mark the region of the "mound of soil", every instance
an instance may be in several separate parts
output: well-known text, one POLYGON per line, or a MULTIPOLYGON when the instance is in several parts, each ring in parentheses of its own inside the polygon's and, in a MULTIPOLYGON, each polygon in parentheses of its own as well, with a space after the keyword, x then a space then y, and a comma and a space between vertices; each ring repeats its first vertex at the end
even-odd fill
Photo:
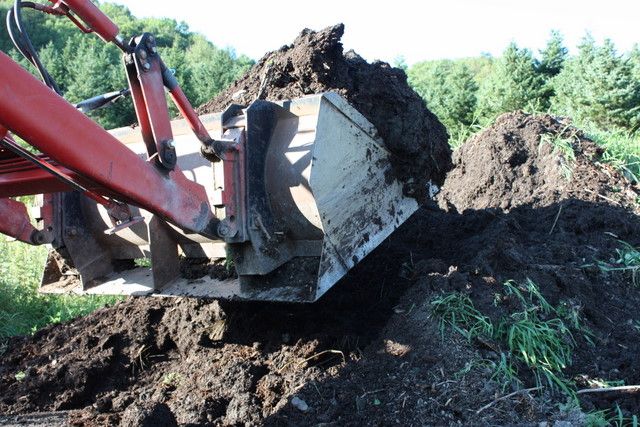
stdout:
MULTIPOLYGON (((570 307, 585 329, 572 329, 575 346, 566 374, 580 389, 606 380, 640 384, 640 291, 626 272, 606 272, 594 266, 597 261, 614 259, 621 240, 640 246, 637 189, 600 159, 601 151, 579 133, 557 118, 516 113, 501 117, 494 126, 472 139, 456 153, 456 169, 448 175, 439 203, 427 204, 315 305, 249 304, 183 299, 132 298, 67 324, 51 326, 32 336, 10 339, 0 360, 0 414, 66 410, 67 421, 78 425, 159 422, 193 425, 358 425, 507 424, 562 420, 577 424, 585 420, 582 412, 559 413, 556 405, 567 398, 549 393, 545 389, 511 394, 494 377, 492 368, 506 351, 503 343, 482 339, 468 340, 449 328, 442 329, 430 303, 436 296, 455 291, 469 296, 478 310, 495 321, 515 310, 504 294, 504 281, 533 281, 551 305, 570 307), (564 138, 567 131, 578 135, 571 137, 575 159, 569 176, 562 156, 540 142, 543 134, 564 138)), ((638 394, 618 395, 605 393, 596 398, 581 397, 582 410, 607 409, 618 403, 625 414, 639 413, 638 394)), ((534 377, 524 365, 515 363, 523 388, 535 388, 534 377)))
POLYGON ((455 152, 453 158, 455 167, 447 177, 447 183, 440 198, 455 206, 458 210, 496 208, 507 210, 520 205, 546 206, 564 199, 574 198, 586 201, 618 203, 628 207, 635 206, 635 189, 616 172, 607 167, 595 167, 603 155, 603 149, 587 138, 582 131, 571 126, 570 120, 547 115, 531 116, 521 111, 501 115, 492 126, 474 136, 455 152))
POLYGON ((427 109, 423 100, 408 86, 406 72, 383 62, 368 63, 353 51, 344 53, 340 40, 344 32, 344 26, 340 24, 317 32, 306 29, 296 38, 293 44, 267 54, 243 77, 222 93, 199 109, 200 113, 220 112, 232 103, 247 105, 257 99, 277 101, 330 91, 340 94, 375 126, 391 153, 395 154, 393 164, 400 178, 409 183, 407 188, 414 194, 422 194, 429 180, 438 185, 442 184, 446 173, 451 167, 451 153, 446 130, 436 116, 427 109))

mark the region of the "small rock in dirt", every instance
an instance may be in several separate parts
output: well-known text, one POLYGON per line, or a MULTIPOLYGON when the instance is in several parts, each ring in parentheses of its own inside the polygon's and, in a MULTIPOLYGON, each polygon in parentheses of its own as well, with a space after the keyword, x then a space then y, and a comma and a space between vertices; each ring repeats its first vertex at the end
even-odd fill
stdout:
POLYGON ((307 403, 303 400, 297 396, 294 396, 291 401, 291 403, 294 407, 303 412, 309 411, 309 407, 307 403))

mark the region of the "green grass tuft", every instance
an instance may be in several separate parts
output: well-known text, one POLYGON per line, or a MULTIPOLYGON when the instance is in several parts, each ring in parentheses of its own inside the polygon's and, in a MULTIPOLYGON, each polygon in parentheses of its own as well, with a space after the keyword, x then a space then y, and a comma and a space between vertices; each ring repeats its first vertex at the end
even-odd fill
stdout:
POLYGON ((570 180, 573 174, 573 169, 575 165, 576 157, 573 144, 576 139, 575 133, 567 137, 564 136, 567 127, 562 131, 555 135, 547 134, 541 136, 541 146, 548 144, 552 147, 552 153, 556 155, 560 156, 560 162, 563 176, 568 180, 570 180))
POLYGON ((0 341, 12 336, 30 334, 47 325, 53 323, 63 322, 89 313, 99 308, 117 301, 119 297, 103 296, 42 295, 37 292, 48 249, 42 247, 34 247, 18 242, 7 242, 0 238, 0 341))
POLYGON ((611 409, 604 409, 587 413, 584 420, 584 426, 589 427, 638 427, 639 423, 639 419, 637 415, 625 416, 618 404, 616 403, 615 407, 611 409))
POLYGON ((536 379, 537 385, 541 386, 546 384, 553 389, 558 388, 568 394, 572 394, 568 383, 562 376, 562 372, 571 362, 572 351, 574 344, 570 332, 562 320, 558 318, 542 320, 528 310, 520 313, 516 313, 507 321, 501 327, 510 352, 532 369, 536 379))
POLYGON ((492 337, 494 330, 493 325, 488 317, 481 314, 474 306, 470 298, 464 294, 455 292, 437 297, 431 301, 433 312, 439 318, 441 334, 444 330, 447 324, 468 339, 482 335, 492 337))
POLYGON ((528 279, 520 285, 514 281, 507 281, 503 287, 503 295, 496 298, 496 303, 509 297, 514 298, 520 303, 522 309, 502 318, 496 329, 490 319, 475 308, 469 296, 456 292, 439 296, 431 301, 433 312, 439 319, 441 332, 449 325, 468 339, 480 336, 485 336, 505 346, 508 351, 501 353, 499 362, 493 362, 494 373, 491 379, 502 386, 503 390, 509 387, 518 387, 522 385, 518 375, 518 363, 527 366, 533 374, 538 386, 547 386, 554 390, 559 390, 570 396, 575 396, 572 385, 563 375, 564 369, 571 364, 575 341, 564 319, 567 318, 573 325, 580 326, 579 308, 569 304, 562 305, 562 310, 558 310, 547 301, 532 280, 528 279))
POLYGON ((559 389, 569 395, 573 394, 569 383, 562 375, 563 370, 571 363, 572 351, 575 345, 573 337, 558 311, 543 296, 535 283, 528 278, 522 286, 513 281, 509 281, 504 284, 505 294, 515 296, 521 304, 522 311, 516 312, 502 321, 497 329, 496 338, 503 340, 507 345, 512 355, 530 368, 534 374, 538 386, 547 385, 552 389, 559 389))
POLYGON ((609 419, 609 412, 611 411, 605 410, 599 410, 597 411, 593 411, 586 414, 585 413, 584 424, 585 427, 606 427, 610 426, 609 419))
POLYGON ((495 382, 500 385, 503 392, 509 388, 517 389, 522 387, 522 383, 518 376, 518 370, 515 364, 510 360, 512 355, 502 352, 500 354, 500 360, 494 367, 494 373, 491 378, 495 382))

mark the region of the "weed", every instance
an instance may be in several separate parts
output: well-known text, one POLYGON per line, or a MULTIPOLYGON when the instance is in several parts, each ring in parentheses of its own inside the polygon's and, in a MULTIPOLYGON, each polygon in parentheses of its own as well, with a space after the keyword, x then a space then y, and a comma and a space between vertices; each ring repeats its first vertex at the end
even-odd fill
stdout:
POLYGON ((15 377, 16 381, 20 382, 24 380, 26 378, 26 374, 24 371, 20 371, 16 373, 14 377, 15 377))
POLYGON ((571 301, 561 301, 559 305, 556 308, 556 312, 559 316, 567 321, 573 328, 578 330, 582 329, 580 312, 582 311, 582 307, 580 305, 576 304, 571 301))
POLYGON ((522 311, 514 313, 508 318, 502 320, 497 330, 496 337, 505 341, 512 355, 532 369, 538 386, 545 383, 553 389, 558 388, 569 395, 573 394, 567 381, 561 376, 562 372, 571 362, 571 354, 575 343, 568 328, 559 316, 558 310, 551 305, 540 292, 536 284, 528 278, 523 286, 513 281, 507 281, 504 285, 505 295, 514 295, 521 303, 522 311))
POLYGON ((597 265, 601 271, 608 272, 620 271, 630 274, 632 283, 636 286, 640 286, 640 249, 636 248, 628 243, 620 240, 619 241, 621 247, 616 250, 616 257, 611 260, 611 262, 597 261, 597 265))
POLYGON ((470 373, 472 371, 476 369, 487 368, 491 368, 494 366, 494 362, 488 359, 476 359, 466 362, 463 368, 454 373, 454 378, 459 379, 470 373))
POLYGON ((565 301, 561 301, 559 305, 555 309, 556 314, 561 318, 568 322, 569 325, 576 331, 580 332, 585 341, 592 347, 596 346, 593 340, 595 336, 592 330, 582 323, 582 318, 581 313, 583 309, 581 305, 569 300, 565 301))
POLYGON ((593 411, 586 414, 585 413, 584 424, 585 427, 606 427, 610 425, 609 423, 608 416, 609 410, 600 410, 598 411, 593 411))
POLYGON ((447 324, 449 325, 468 339, 481 335, 488 336, 492 336, 494 331, 493 325, 488 317, 481 314, 474 306, 470 298, 462 293, 455 292, 437 297, 431 301, 433 312, 440 320, 440 329, 442 334, 444 334, 444 329, 447 324))
POLYGON ((450 134, 449 143, 454 150, 458 148, 464 144, 471 136, 484 130, 483 126, 477 123, 475 123, 468 126, 458 126, 452 127, 447 129, 450 134))
POLYGON ((171 372, 166 374, 165 374, 162 379, 162 384, 164 387, 173 389, 177 387, 180 382, 182 378, 181 378, 180 374, 179 374, 175 372, 171 372))
POLYGON ((510 361, 510 356, 504 353, 500 353, 500 361, 494 367, 494 373, 490 379, 501 385, 502 390, 503 392, 509 388, 519 388, 523 385, 518 376, 518 371, 516 366, 510 361))
MULTIPOLYGON (((576 329, 584 332, 588 336, 588 331, 580 322, 580 306, 567 301, 561 303, 557 309, 549 303, 532 280, 528 279, 522 285, 514 281, 504 283, 502 295, 498 295, 493 299, 496 306, 505 296, 514 297, 520 304, 522 310, 502 319, 496 329, 490 320, 475 308, 469 296, 456 292, 440 296, 431 301, 433 313, 439 317, 441 333, 444 333, 444 326, 449 325, 468 339, 479 336, 486 336, 505 344, 510 352, 500 354, 500 359, 497 363, 483 360, 479 363, 487 362, 493 365, 494 372, 491 379, 501 385, 504 390, 510 387, 520 387, 522 383, 518 377, 517 361, 531 368, 538 386, 548 385, 552 390, 560 390, 571 397, 575 396, 571 383, 563 377, 562 372, 572 361, 571 357, 575 342, 565 320, 576 329)), ((464 374, 475 366, 467 365, 460 373, 464 374)))
POLYGON ((567 382, 560 376, 562 371, 571 363, 571 353, 574 343, 570 333, 561 319, 555 318, 548 320, 542 320, 535 315, 527 311, 513 314, 509 320, 504 322, 499 328, 506 340, 510 352, 532 369, 538 386, 542 385, 546 382, 552 389, 558 387, 563 391, 571 395, 567 382))
POLYGON ((519 285, 515 281, 511 280, 504 283, 505 295, 515 295, 520 302, 525 311, 540 311, 545 314, 555 313, 555 309, 553 307, 543 296, 540 292, 537 286, 531 279, 527 278, 524 285, 519 285))
POLYGON ((609 410, 605 410, 597 411, 594 419, 599 422, 604 418, 605 424, 590 424, 596 426, 604 426, 625 427, 627 426, 638 427, 639 423, 638 415, 625 416, 618 404, 616 402, 615 408, 609 410))
POLYGON ((545 134, 541 136, 541 146, 548 144, 552 146, 552 153, 560 156, 562 172, 565 179, 570 180, 572 176, 576 158, 575 152, 573 147, 573 143, 576 138, 575 130, 569 137, 564 136, 569 126, 567 125, 563 130, 555 135, 549 134, 545 134))

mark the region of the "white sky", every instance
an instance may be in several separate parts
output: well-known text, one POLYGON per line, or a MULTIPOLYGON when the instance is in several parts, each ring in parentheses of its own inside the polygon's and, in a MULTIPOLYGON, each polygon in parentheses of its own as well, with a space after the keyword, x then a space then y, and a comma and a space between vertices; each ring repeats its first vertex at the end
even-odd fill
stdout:
POLYGON ((588 30, 600 42, 606 37, 611 38, 621 52, 627 50, 640 40, 638 19, 640 15, 640 1, 636 0, 469 0, 417 1, 385 0, 353 1, 345 0, 287 1, 251 0, 218 2, 211 0, 114 0, 125 5, 137 16, 170 17, 187 23, 191 30, 200 32, 219 47, 234 47, 237 52, 258 59, 266 52, 291 43, 302 28, 320 29, 342 21, 346 27, 343 43, 346 49, 353 49, 368 60, 381 59, 390 62, 402 55, 409 64, 428 59, 454 58, 472 56, 486 52, 498 56, 510 41, 516 41, 519 46, 537 50, 544 46, 552 29, 559 29, 565 38, 565 44, 572 50, 588 30))

